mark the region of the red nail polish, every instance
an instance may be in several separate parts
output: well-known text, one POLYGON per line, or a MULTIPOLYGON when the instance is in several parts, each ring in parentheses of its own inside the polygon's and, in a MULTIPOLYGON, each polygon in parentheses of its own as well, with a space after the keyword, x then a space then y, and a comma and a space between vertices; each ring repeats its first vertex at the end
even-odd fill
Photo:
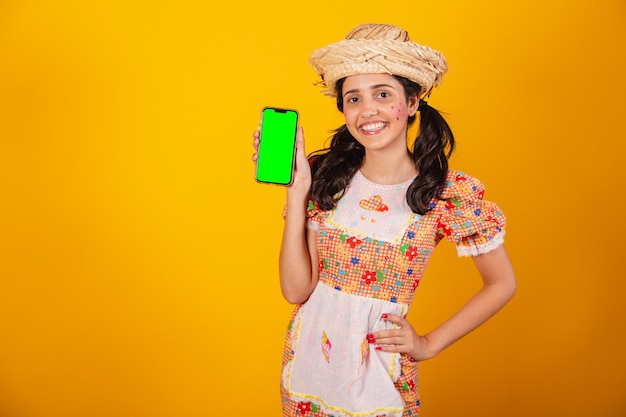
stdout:
POLYGON ((376 346, 375 349, 376 350, 380 351, 381 349, 382 351, 382 347, 380 346, 376 346))
POLYGON ((374 338, 373 334, 369 333, 366 337, 369 339, 373 339, 374 338))
POLYGON ((389 316, 385 313, 384 313, 380 316, 384 319, 388 317, 389 316))
POLYGON ((371 343, 372 344, 376 342, 374 338, 370 338, 369 340, 368 338, 368 343, 371 343))

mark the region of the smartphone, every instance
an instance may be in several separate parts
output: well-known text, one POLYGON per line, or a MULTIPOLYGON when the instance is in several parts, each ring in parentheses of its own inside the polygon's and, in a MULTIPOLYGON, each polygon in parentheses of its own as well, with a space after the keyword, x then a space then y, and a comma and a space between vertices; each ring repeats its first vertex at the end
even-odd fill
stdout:
POLYGON ((255 180, 261 183, 284 185, 290 185, 293 180, 295 153, 296 136, 299 118, 299 113, 293 109, 270 107, 263 107, 261 116, 259 149, 258 147, 255 180))

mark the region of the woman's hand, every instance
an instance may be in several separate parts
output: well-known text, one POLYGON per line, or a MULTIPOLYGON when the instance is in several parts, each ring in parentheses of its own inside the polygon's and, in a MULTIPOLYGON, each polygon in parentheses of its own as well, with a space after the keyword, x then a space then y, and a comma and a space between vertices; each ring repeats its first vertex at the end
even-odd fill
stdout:
POLYGON ((410 323, 400 316, 390 314, 382 318, 399 326, 399 329, 383 330, 367 336, 371 343, 375 343, 378 350, 390 352, 403 352, 408 354, 416 360, 430 359, 484 323, 511 300, 516 290, 516 282, 515 275, 505 248, 502 245, 492 251, 473 257, 474 262, 483 281, 483 286, 467 303, 445 322, 424 336, 417 335, 410 323))
POLYGON ((288 188, 295 189, 301 189, 306 192, 307 196, 310 190, 312 180, 310 164, 305 153, 304 137, 303 128, 299 126, 296 136, 296 145, 295 166, 294 179, 292 183, 288 188))
POLYGON ((398 352, 407 354, 417 361, 429 359, 436 355, 429 347, 427 337, 418 335, 409 321, 398 315, 388 314, 384 314, 382 318, 387 321, 396 324, 399 328, 379 331, 367 335, 369 343, 375 345, 376 350, 387 352, 398 352))
POLYGON ((252 156, 252 161, 256 164, 258 157, 258 151, 260 140, 259 142, 260 133, 260 129, 259 131, 258 129, 254 131, 253 136, 253 144, 254 152, 252 156))
MULTIPOLYGON (((287 188, 294 191, 303 191, 307 196, 311 185, 311 171, 309 162, 306 156, 305 151, 303 128, 299 126, 296 136, 296 150, 295 161, 294 178, 291 184, 287 188)), ((260 130, 257 129, 253 134, 253 147, 255 151, 252 156, 252 161, 256 163, 258 158, 258 153, 260 141, 260 130)))

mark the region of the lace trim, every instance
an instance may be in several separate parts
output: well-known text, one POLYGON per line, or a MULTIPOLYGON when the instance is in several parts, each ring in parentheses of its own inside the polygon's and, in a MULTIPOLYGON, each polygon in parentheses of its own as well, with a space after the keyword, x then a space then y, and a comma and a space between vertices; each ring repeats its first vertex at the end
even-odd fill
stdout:
POLYGON ((459 257, 466 257, 475 256, 487 253, 499 247, 504 243, 504 239, 505 231, 503 230, 497 234, 494 238, 484 243, 475 245, 470 245, 468 246, 460 244, 457 245, 457 253, 459 257))
POLYGON ((314 230, 319 231, 319 223, 309 219, 306 222, 306 228, 314 230))

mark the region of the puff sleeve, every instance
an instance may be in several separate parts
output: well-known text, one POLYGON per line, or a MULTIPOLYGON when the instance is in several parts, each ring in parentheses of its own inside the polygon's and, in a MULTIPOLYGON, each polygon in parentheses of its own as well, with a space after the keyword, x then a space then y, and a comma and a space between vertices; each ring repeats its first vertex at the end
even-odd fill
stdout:
POLYGON ((440 208, 440 214, 437 220, 437 232, 441 238, 445 238, 456 244, 458 256, 474 256, 488 252, 503 244, 505 231, 506 218, 500 209, 495 203, 483 200, 485 189, 484 185, 476 178, 460 172, 453 171, 448 174, 448 180, 443 193, 444 200, 439 202, 440 208))
POLYGON ((322 219, 322 212, 318 205, 312 200, 310 200, 307 207, 307 227, 311 229, 318 230, 322 219))

